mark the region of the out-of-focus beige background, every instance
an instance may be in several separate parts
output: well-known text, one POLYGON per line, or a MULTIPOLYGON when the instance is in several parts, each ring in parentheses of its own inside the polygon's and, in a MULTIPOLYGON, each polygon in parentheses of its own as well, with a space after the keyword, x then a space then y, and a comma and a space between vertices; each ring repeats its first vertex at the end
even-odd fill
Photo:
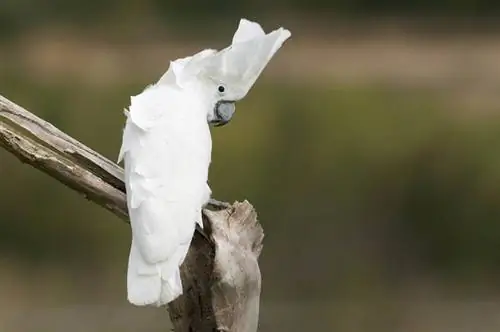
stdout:
MULTIPOLYGON (((140 0, 122 1, 0 0, 0 92, 110 158, 116 161, 124 118, 122 112, 130 97, 161 76, 171 60, 211 47, 222 48, 228 44, 241 16, 260 21, 267 31, 284 25, 294 34, 273 59, 248 97, 237 105, 237 114, 229 126, 213 130, 214 147, 210 181, 216 198, 230 201, 248 199, 255 205, 267 235, 261 262, 263 277, 261 331, 413 332, 500 331, 500 56, 499 4, 484 0, 455 1, 357 1, 285 0, 271 3, 260 1, 194 1, 140 0)), ((45 175, 19 162, 5 151, 0 151, 0 331, 5 332, 91 332, 168 331, 169 323, 164 309, 134 308, 126 302, 125 275, 130 234, 126 224, 45 175)))

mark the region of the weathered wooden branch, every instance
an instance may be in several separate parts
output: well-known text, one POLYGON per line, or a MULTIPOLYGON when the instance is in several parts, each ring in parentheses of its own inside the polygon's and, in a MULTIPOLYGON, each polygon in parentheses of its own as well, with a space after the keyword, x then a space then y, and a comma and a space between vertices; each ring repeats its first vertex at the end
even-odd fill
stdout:
MULTIPOLYGON (((262 247, 263 233, 254 208, 245 200, 223 209, 218 204, 212 203, 218 210, 204 210, 204 231, 197 229, 188 255, 181 268, 184 294, 169 305, 169 313, 176 332, 211 332, 216 331, 253 332, 257 330, 258 323, 261 275, 257 261, 262 247)), ((0 145, 22 161, 46 173, 80 193, 88 199, 112 212, 123 220, 128 222, 128 216, 122 168, 28 111, 0 95, 0 145)))

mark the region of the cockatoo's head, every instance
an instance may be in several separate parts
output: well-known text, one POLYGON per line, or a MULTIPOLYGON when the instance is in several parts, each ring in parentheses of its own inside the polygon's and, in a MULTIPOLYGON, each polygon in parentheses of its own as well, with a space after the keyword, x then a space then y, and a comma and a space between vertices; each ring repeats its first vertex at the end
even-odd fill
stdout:
POLYGON ((207 121, 217 126, 224 125, 230 121, 235 111, 235 102, 245 97, 267 64, 286 39, 291 35, 288 30, 280 28, 268 34, 265 33, 259 24, 242 18, 230 46, 220 51, 210 49, 202 51, 192 56, 171 62, 169 70, 162 77, 158 83, 174 84, 181 89, 194 89, 198 97, 208 103, 207 114, 207 121))

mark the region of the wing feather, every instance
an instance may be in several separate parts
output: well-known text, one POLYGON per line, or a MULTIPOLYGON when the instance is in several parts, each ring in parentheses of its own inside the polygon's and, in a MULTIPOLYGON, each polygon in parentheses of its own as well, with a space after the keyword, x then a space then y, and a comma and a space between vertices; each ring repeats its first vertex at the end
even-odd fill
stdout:
POLYGON ((139 95, 132 98, 124 131, 120 156, 125 162, 125 179, 127 194, 127 200, 133 236, 133 241, 129 262, 128 280, 129 284, 129 299, 133 303, 167 302, 171 299, 165 294, 177 294, 179 287, 178 270, 187 253, 197 222, 201 223, 201 209, 211 195, 207 182, 211 150, 211 138, 206 118, 196 119, 196 112, 185 112, 186 107, 202 107, 196 104, 196 98, 186 98, 181 90, 162 85, 157 85, 149 88, 139 95), (146 290, 142 291, 140 287, 151 287, 157 289, 159 280, 161 280, 161 292, 146 290), (159 297, 151 296, 151 292, 159 297))

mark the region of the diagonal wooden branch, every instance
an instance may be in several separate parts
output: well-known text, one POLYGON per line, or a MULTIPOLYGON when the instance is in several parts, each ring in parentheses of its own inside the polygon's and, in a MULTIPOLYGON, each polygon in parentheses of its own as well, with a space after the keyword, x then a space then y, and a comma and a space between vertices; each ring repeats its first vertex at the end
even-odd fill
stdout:
MULTIPOLYGON (((213 201, 211 205, 218 211, 204 210, 204 230, 197 229, 188 255, 181 268, 184 294, 169 305, 170 317, 176 332, 200 331, 219 331, 252 332, 257 330, 261 277, 257 261, 262 247, 263 232, 254 209, 248 202, 230 204, 213 201)), ((35 115, 0 95, 0 145, 22 161, 44 172, 85 196, 88 199, 105 208, 123 220, 128 222, 128 216, 122 168, 35 115)))

